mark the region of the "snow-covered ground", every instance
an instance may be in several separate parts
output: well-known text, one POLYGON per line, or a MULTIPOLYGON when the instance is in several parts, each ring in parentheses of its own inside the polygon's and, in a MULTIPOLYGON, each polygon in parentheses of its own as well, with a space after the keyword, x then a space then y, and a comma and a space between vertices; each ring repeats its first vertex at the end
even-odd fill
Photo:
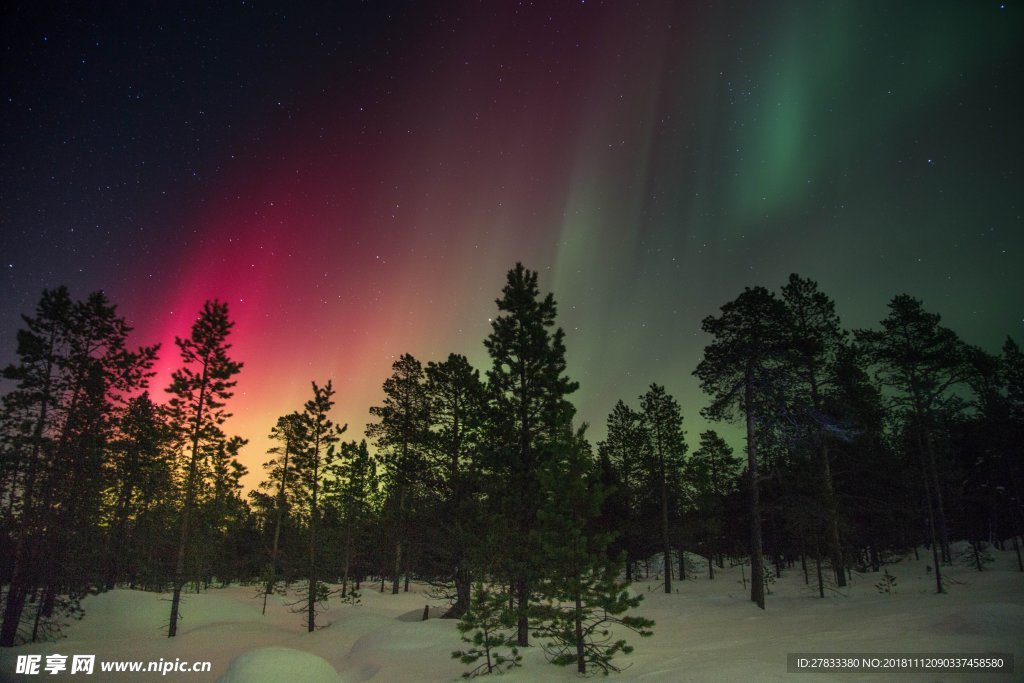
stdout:
MULTIPOLYGON (((888 566, 898 582, 894 596, 877 592, 881 573, 854 574, 852 586, 819 599, 815 588, 806 586, 798 565, 773 584, 763 612, 750 602, 742 585, 739 567, 717 571, 715 580, 707 580, 705 564, 698 576, 677 584, 678 592, 667 596, 654 578, 633 585, 645 598, 637 613, 657 621, 652 638, 629 637, 636 651, 616 660, 625 670, 615 678, 631 681, 765 681, 791 679, 807 681, 956 680, 1024 680, 1024 573, 1017 572, 1014 552, 989 551, 995 559, 982 574, 964 565, 943 569, 949 580, 948 594, 934 595, 934 576, 926 571, 930 553, 888 566), (1016 674, 787 674, 787 652, 843 653, 1013 653, 1016 663, 1016 674)), ((303 616, 289 611, 286 598, 274 597, 264 617, 255 587, 232 587, 187 595, 177 638, 164 637, 169 596, 119 589, 84 600, 85 618, 67 627, 65 640, 0 650, 0 681, 56 680, 143 681, 285 681, 299 683, 326 681, 455 681, 466 668, 449 654, 462 646, 454 621, 433 618, 421 622, 424 605, 431 604, 431 617, 441 614, 441 606, 426 596, 426 587, 413 584, 410 592, 393 595, 364 587, 361 606, 342 605, 335 599, 319 618, 323 628, 311 634, 305 631, 303 616), (209 673, 101 673, 101 661, 212 662, 209 673), (94 675, 45 672, 46 655, 69 655, 96 654, 94 675), (16 675, 17 655, 43 654, 39 675, 16 675)), ((548 665, 539 646, 526 650, 522 668, 502 676, 501 681, 568 681, 577 677, 573 669, 548 665)))

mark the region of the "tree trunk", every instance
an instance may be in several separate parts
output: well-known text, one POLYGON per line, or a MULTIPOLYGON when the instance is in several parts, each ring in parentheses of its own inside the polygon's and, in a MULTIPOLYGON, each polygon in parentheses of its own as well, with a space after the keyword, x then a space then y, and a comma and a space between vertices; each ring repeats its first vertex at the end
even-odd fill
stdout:
POLYGON ((934 487, 936 508, 935 515, 935 522, 937 527, 938 539, 941 545, 942 561, 948 565, 952 564, 950 545, 948 537, 942 492, 940 482, 938 477, 936 460, 930 431, 926 431, 924 440, 928 466, 926 476, 930 476, 934 487))
MULTIPOLYGON (((838 514, 831 472, 830 456, 827 441, 823 430, 819 425, 816 429, 815 439, 818 445, 817 451, 819 460, 820 484, 827 519, 828 531, 828 550, 832 567, 838 586, 842 587, 846 586, 846 582, 838 522, 838 514)), ((809 375, 813 406, 816 411, 821 409, 821 402, 814 370, 810 369, 809 375)))
POLYGON ((22 613, 28 592, 23 587, 19 581, 17 585, 12 581, 7 593, 2 628, 0 632, 0 647, 12 647, 15 643, 22 613))
POLYGON ((392 577, 392 594, 398 594, 400 591, 402 554, 402 544, 400 540, 395 543, 393 572, 392 577))
POLYGON ((659 458, 661 462, 661 515, 662 539, 664 558, 664 591, 667 595, 671 593, 671 583, 672 573, 671 552, 668 527, 668 499, 666 475, 663 455, 659 453, 659 458))
POLYGON ((918 410, 917 439, 918 449, 927 506, 927 514, 929 537, 932 550, 936 581, 936 592, 940 594, 944 592, 941 579, 940 558, 940 548, 936 531, 936 516, 933 503, 932 482, 938 479, 932 477, 933 469, 935 464, 930 445, 930 437, 926 434, 922 437, 921 432, 925 427, 922 417, 922 411, 918 410))
POLYGON ((403 558, 403 527, 402 520, 404 512, 404 488, 400 482, 397 494, 398 498, 396 508, 396 535, 392 584, 392 594, 396 594, 400 593, 401 569, 403 558))
POLYGON ((37 642, 39 638, 39 630, 43 619, 51 618, 55 606, 56 592, 56 588, 52 585, 48 584, 43 590, 41 598, 39 602, 33 627, 31 642, 37 642))
MULTIPOLYGON (((29 456, 22 501, 21 529, 14 550, 10 582, 4 609, 3 621, 0 625, 0 647, 12 647, 16 639, 26 598, 30 590, 26 578, 33 573, 26 565, 31 565, 32 547, 29 537, 35 531, 33 516, 36 480, 49 411, 49 404, 52 399, 53 363, 47 359, 44 373, 45 379, 40 394, 40 407, 32 431, 32 445, 29 456)), ((46 354, 46 358, 52 358, 56 342, 56 330, 51 328, 46 354)))
POLYGON ((745 403, 748 461, 749 487, 749 511, 751 519, 751 600, 757 604, 759 608, 765 609, 764 579, 763 573, 761 525, 760 516, 758 470, 756 447, 755 422, 753 403, 753 375, 752 368, 748 366, 745 376, 745 403))
POLYGON ((318 579, 315 566, 311 566, 310 571, 310 575, 308 585, 307 608, 307 631, 312 633, 315 629, 315 618, 316 598, 318 587, 318 579))
POLYGON ((582 620, 582 607, 581 592, 578 586, 576 587, 575 594, 574 625, 577 656, 577 669, 579 674, 586 675, 585 645, 583 637, 582 620))
POLYGON ((272 591, 281 573, 281 564, 279 554, 279 545, 281 530, 283 525, 286 502, 286 487, 290 446, 290 438, 286 437, 282 468, 282 475, 277 497, 277 511, 271 553, 271 575, 268 579, 265 589, 263 604, 263 613, 265 613, 267 598, 272 591))
POLYGON ((347 596, 350 571, 351 545, 351 533, 347 525, 346 530, 346 536, 342 572, 342 587, 341 596, 343 599, 347 596))
POLYGON ((456 569, 454 575, 454 580, 456 592, 456 600, 454 605, 444 616, 448 618, 459 618, 465 614, 469 609, 471 596, 471 579, 468 571, 462 562, 456 569))
POLYGON ((517 627, 517 645, 523 647, 529 646, 529 635, 528 608, 530 593, 528 584, 525 578, 519 578, 516 583, 517 605, 518 610, 517 627))
POLYGON ((315 628, 315 612, 318 587, 318 580, 316 558, 316 528, 318 519, 318 494, 321 436, 321 431, 318 426, 315 434, 312 454, 313 460, 312 482, 310 503, 309 540, 308 556, 309 560, 309 576, 307 602, 307 632, 313 632, 315 628))
POLYGON ((824 588, 820 553, 816 546, 815 557, 816 570, 819 596, 820 598, 824 598, 824 588))
POLYGON ((168 637, 175 637, 177 630, 181 594, 185 581, 185 558, 189 539, 192 510, 195 504, 195 493, 198 459, 198 450, 208 386, 208 358, 203 359, 203 372, 200 384, 200 392, 197 404, 195 420, 195 428, 192 435, 191 453, 188 476, 186 482, 186 494, 175 564, 174 583, 168 631, 168 637))
POLYGON ((941 579, 940 558, 940 553, 936 536, 934 515, 928 475, 925 471, 924 476, 925 493, 927 504, 927 513, 930 544, 931 544, 936 580, 936 592, 939 594, 944 593, 941 579))
POLYGON ((135 449, 131 448, 128 458, 129 462, 128 469, 132 474, 128 477, 119 493, 114 515, 113 528, 113 537, 111 544, 106 575, 104 583, 107 589, 113 589, 119 579, 123 579, 125 546, 127 545, 128 527, 128 521, 131 510, 131 501, 134 494, 134 481, 137 464, 135 449))
POLYGON ((1013 539, 1013 545, 1016 555, 1018 562, 1018 567, 1020 572, 1024 572, 1024 560, 1022 560, 1021 548, 1018 540, 1018 536, 1014 534, 1013 539))

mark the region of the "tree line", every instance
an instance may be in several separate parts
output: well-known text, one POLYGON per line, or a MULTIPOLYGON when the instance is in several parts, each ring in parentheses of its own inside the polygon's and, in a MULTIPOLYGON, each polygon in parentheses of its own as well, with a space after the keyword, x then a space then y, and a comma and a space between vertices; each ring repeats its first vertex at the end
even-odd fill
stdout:
POLYGON ((363 441, 344 441, 346 426, 334 421, 334 384, 312 382, 308 401, 268 426, 272 446, 259 488, 244 494, 238 454, 247 441, 222 430, 241 363, 232 359, 228 305, 212 300, 201 309, 188 337, 175 339, 180 362, 162 403, 148 393, 158 347, 129 347, 129 327, 101 292, 75 302, 65 287, 46 291, 18 334, 17 360, 2 373, 7 383, 0 408, 0 579, 3 589, 0 646, 44 638, 79 613, 82 596, 119 585, 172 593, 167 635, 178 632, 183 592, 236 582, 252 583, 263 600, 288 588, 308 630, 317 628, 317 612, 328 598, 357 604, 361 590, 408 591, 410 579, 430 583, 468 644, 454 654, 476 674, 519 665, 519 649, 536 641, 553 661, 586 672, 615 670, 614 655, 631 650, 622 633, 650 634, 653 623, 631 612, 641 601, 627 586, 641 574, 657 573, 667 594, 677 582, 735 563, 750 567, 751 600, 764 609, 767 581, 798 565, 819 593, 845 585, 852 571, 877 570, 895 555, 929 547, 938 591, 944 590, 941 567, 964 560, 983 570, 988 546, 1012 544, 1022 570, 1021 438, 1024 434, 1024 362, 1017 344, 1008 338, 999 356, 967 345, 910 295, 895 296, 878 330, 845 330, 828 296, 811 280, 794 275, 778 292, 749 287, 701 323, 710 340, 694 373, 706 395, 705 418, 741 424, 745 434, 743 459, 715 430, 703 431, 691 450, 678 401, 656 382, 632 405, 619 399, 607 418, 606 438, 593 446, 569 398, 579 385, 566 375, 566 347, 553 294, 541 295, 536 274, 519 264, 509 272, 485 346, 491 364, 483 374, 459 354, 425 364, 407 353, 395 361, 363 441), (951 538, 970 541, 968 557, 953 557, 951 538))

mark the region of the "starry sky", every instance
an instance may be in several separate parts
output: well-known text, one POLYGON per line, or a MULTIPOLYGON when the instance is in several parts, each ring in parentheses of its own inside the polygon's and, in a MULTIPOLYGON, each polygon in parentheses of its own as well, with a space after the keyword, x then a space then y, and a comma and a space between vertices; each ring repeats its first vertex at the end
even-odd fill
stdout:
POLYGON ((814 279, 833 297, 846 327, 875 326, 895 293, 912 293, 971 343, 996 351, 1007 334, 1024 342, 1024 77, 1024 3, 1013 1, 587 2, 346 2, 4 3, 0 89, 0 363, 13 361, 19 314, 31 312, 43 288, 67 284, 77 298, 102 288, 135 328, 135 344, 163 343, 154 394, 161 396, 177 360, 172 338, 186 334, 204 299, 226 299, 235 322, 234 357, 244 362, 228 430, 252 439, 243 459, 258 472, 275 418, 302 406, 312 380, 334 379, 337 418, 358 439, 395 358, 406 351, 426 362, 462 352, 481 370, 488 366, 483 344, 507 270, 521 260, 557 298, 571 375, 582 384, 573 400, 596 440, 616 399, 632 402, 655 380, 681 402, 691 443, 706 425, 697 414, 705 402, 691 374, 707 341, 699 322, 750 284, 778 289, 792 271, 814 279))

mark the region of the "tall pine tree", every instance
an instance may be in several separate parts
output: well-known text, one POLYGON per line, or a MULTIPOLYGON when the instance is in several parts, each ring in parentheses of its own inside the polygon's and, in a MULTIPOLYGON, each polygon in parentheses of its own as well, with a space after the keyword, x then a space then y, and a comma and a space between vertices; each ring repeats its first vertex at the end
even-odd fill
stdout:
MULTIPOLYGON (((652 384, 647 392, 640 397, 641 411, 641 425, 645 433, 648 445, 647 453, 648 459, 644 464, 646 484, 658 492, 659 510, 658 524, 661 532, 661 547, 664 558, 664 593, 671 593, 671 579, 672 575, 670 523, 677 515, 681 502, 682 470, 687 446, 682 425, 682 415, 678 404, 673 397, 666 392, 663 386, 652 384)), ((678 549, 681 570, 684 562, 683 546, 679 545, 678 549)))
POLYGON ((408 551, 409 513, 422 480, 424 447, 427 440, 430 405, 426 395, 425 376, 421 363, 409 354, 404 354, 392 364, 393 374, 382 384, 385 395, 383 405, 371 407, 369 412, 380 421, 367 426, 366 435, 373 440, 383 455, 385 472, 389 486, 391 525, 394 546, 392 584, 392 593, 397 595, 403 566, 409 559, 402 553, 408 551))
POLYGON ((570 427, 575 408, 565 398, 579 386, 566 376, 564 331, 555 328, 556 306, 552 293, 541 298, 536 272, 526 270, 521 263, 508 273, 502 297, 496 301, 500 314, 492 322, 492 332, 484 342, 493 363, 488 373, 488 450, 489 492, 502 525, 507 551, 504 558, 517 612, 517 643, 521 646, 529 645, 529 610, 532 589, 540 571, 534 531, 537 526, 537 508, 525 502, 543 499, 544 493, 540 473, 557 455, 556 445, 561 434, 570 427))
POLYGON ((739 474, 740 462, 734 458, 732 449, 713 429, 701 433, 699 446, 689 459, 687 471, 695 492, 695 500, 700 520, 701 533, 709 568, 709 578, 714 579, 714 555, 724 552, 723 540, 721 536, 725 523, 726 498, 734 487, 739 474))
POLYGON ((188 460, 181 506, 179 538, 174 567, 173 590, 168 631, 168 638, 177 634, 181 593, 187 579, 186 564, 196 511, 196 498, 200 484, 202 448, 224 437, 220 427, 229 415, 224 408, 237 382, 233 377, 242 369, 242 363, 231 360, 227 353, 231 347, 226 340, 235 324, 229 319, 227 303, 215 300, 206 302, 192 328, 190 338, 176 338, 183 366, 172 374, 172 382, 167 391, 172 395, 168 405, 172 426, 188 460))
POLYGON ((147 391, 130 400, 124 413, 116 420, 114 436, 111 443, 109 466, 111 479, 107 496, 114 501, 109 532, 106 587, 111 589, 122 580, 134 585, 137 574, 137 533, 140 516, 144 514, 172 489, 171 461, 168 457, 168 429, 159 408, 152 401, 147 391))
POLYGON ((371 521, 371 499, 376 491, 376 463, 370 454, 365 439, 357 444, 353 442, 341 444, 341 458, 331 467, 331 476, 325 484, 332 504, 336 507, 341 527, 341 599, 350 599, 356 595, 353 578, 353 567, 360 559, 360 553, 364 552, 363 541, 367 524, 371 521))
POLYGON ((653 621, 625 613, 640 604, 642 596, 629 594, 628 582, 620 581, 623 557, 609 558, 606 550, 611 537, 593 526, 607 493, 601 486, 585 432, 585 424, 574 434, 566 430, 556 449, 558 456, 546 462, 539 474, 545 496, 539 503, 537 536, 546 571, 535 586, 543 601, 532 609, 535 635, 543 639, 543 647, 550 661, 558 665, 575 665, 578 673, 585 675, 596 670, 606 673, 619 670, 611 660, 619 653, 629 654, 633 649, 623 638, 613 639, 610 628, 614 625, 633 631, 644 637, 652 634, 653 621))
POLYGON ((287 521, 289 508, 294 504, 296 484, 295 465, 295 457, 304 437, 302 416, 298 411, 278 418, 277 422, 270 432, 270 438, 278 443, 267 452, 276 456, 263 466, 268 472, 269 479, 260 483, 260 488, 274 490, 274 502, 273 529, 269 552, 269 564, 266 570, 266 579, 263 596, 263 612, 265 613, 267 599, 284 573, 283 563, 280 550, 282 531, 287 521))
POLYGON ((321 520, 321 497, 326 479, 337 456, 337 445, 342 435, 347 429, 347 424, 338 427, 328 415, 334 404, 334 390, 330 379, 323 387, 312 382, 313 396, 306 402, 300 419, 302 427, 300 433, 303 438, 295 455, 296 472, 303 489, 303 500, 307 517, 308 542, 307 549, 307 584, 305 604, 307 631, 312 632, 316 627, 317 606, 325 597, 324 588, 321 583, 319 560, 318 530, 321 520))
POLYGON ((645 556, 649 548, 642 522, 642 513, 649 496, 649 487, 644 475, 644 464, 650 461, 650 442, 641 421, 642 416, 619 399, 606 421, 607 439, 599 444, 599 452, 607 461, 615 482, 615 490, 610 494, 620 514, 617 537, 613 544, 626 552, 626 579, 632 580, 634 563, 645 556))
POLYGON ((469 610, 473 578, 470 566, 472 550, 480 544, 473 532, 475 519, 479 516, 479 455, 484 424, 485 389, 479 375, 464 356, 451 354, 446 361, 439 363, 429 362, 426 371, 426 392, 430 407, 430 427, 425 454, 425 482, 436 497, 435 536, 429 546, 435 565, 439 567, 443 576, 450 576, 454 586, 455 600, 446 617, 457 618, 469 610))
POLYGON ((93 293, 83 301, 73 301, 65 287, 44 291, 34 316, 23 316, 25 327, 18 332, 17 363, 4 369, 3 376, 17 385, 4 395, 0 421, 4 443, 2 472, 3 528, 10 536, 9 579, 0 628, 0 646, 11 646, 17 640, 26 601, 31 597, 37 608, 28 639, 36 640, 61 603, 73 609, 80 595, 106 581, 101 569, 107 532, 99 526, 107 486, 109 449, 117 420, 124 415, 128 397, 144 389, 157 348, 127 349, 128 326, 102 292, 93 293))
POLYGON ((940 315, 926 312, 921 301, 904 294, 894 297, 889 304, 890 314, 881 322, 882 330, 857 330, 856 338, 876 368, 876 377, 891 390, 890 408, 909 416, 905 427, 920 458, 934 558, 937 592, 943 592, 940 563, 952 563, 942 481, 939 475, 939 449, 937 444, 940 416, 953 399, 953 388, 966 381, 970 374, 965 347, 955 332, 940 325, 940 315))
POLYGON ((782 300, 787 309, 793 352, 790 356, 794 366, 794 381, 799 398, 805 407, 802 416, 810 432, 817 463, 819 497, 825 520, 828 550, 837 585, 841 587, 847 585, 839 529, 839 517, 831 469, 828 433, 834 420, 825 413, 825 395, 833 381, 835 360, 848 335, 841 327, 831 299, 820 291, 816 282, 791 273, 788 283, 782 289, 782 300))
POLYGON ((774 402, 771 393, 787 382, 783 369, 788 351, 787 312, 783 304, 764 287, 746 288, 734 301, 722 305, 720 317, 708 316, 702 323, 702 329, 713 338, 695 372, 705 393, 710 395, 712 403, 701 412, 711 420, 731 419, 738 413, 744 416, 746 425, 747 456, 748 510, 750 518, 751 600, 763 609, 765 605, 762 546, 762 532, 757 440, 758 422, 773 419, 774 402))

